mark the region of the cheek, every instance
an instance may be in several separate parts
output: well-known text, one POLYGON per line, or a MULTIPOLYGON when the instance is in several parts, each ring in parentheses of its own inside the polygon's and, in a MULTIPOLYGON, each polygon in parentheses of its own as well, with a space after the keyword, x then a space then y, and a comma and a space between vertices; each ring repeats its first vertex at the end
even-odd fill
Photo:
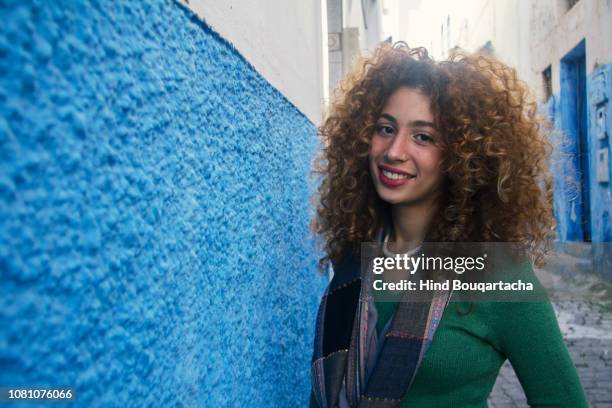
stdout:
POLYGON ((376 178, 377 170, 377 162, 381 155, 384 151, 384 146, 379 142, 375 136, 371 142, 368 155, 368 166, 370 174, 372 177, 376 178))
POLYGON ((373 177, 376 172, 376 166, 377 168, 375 156, 373 154, 371 150, 368 157, 368 168, 369 172, 373 177))
POLYGON ((442 156, 440 152, 430 152, 432 153, 423 158, 423 164, 431 175, 436 177, 442 175, 442 156))
POLYGON ((384 150, 385 146, 384 142, 380 140, 380 138, 373 136, 371 140, 371 142, 369 152, 369 157, 372 159, 378 157, 384 150))

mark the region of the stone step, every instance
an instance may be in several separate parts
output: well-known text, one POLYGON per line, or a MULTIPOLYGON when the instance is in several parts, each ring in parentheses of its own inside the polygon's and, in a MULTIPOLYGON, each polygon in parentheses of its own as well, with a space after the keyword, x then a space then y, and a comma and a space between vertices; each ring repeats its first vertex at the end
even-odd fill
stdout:
POLYGON ((554 252, 558 253, 562 253, 570 255, 574 257, 588 259, 592 258, 592 244, 588 242, 554 242, 554 252))

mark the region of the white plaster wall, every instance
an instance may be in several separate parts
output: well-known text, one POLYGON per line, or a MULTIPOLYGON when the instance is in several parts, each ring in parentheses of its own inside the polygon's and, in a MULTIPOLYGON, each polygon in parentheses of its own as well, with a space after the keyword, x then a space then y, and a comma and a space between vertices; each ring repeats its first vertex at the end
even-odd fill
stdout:
POLYGON ((487 41, 491 40, 497 57, 517 70, 520 78, 527 82, 536 95, 541 98, 543 94, 542 72, 551 64, 553 83, 553 93, 560 92, 560 60, 582 40, 586 38, 586 58, 587 72, 591 72, 596 65, 612 61, 612 0, 580 0, 571 9, 567 11, 567 0, 473 0, 469 2, 462 2, 460 9, 448 6, 452 23, 464 17, 467 27, 462 31, 452 33, 456 43, 470 51, 475 51, 487 41))
MULTIPOLYGON (((472 0, 464 2, 437 2, 443 6, 438 8, 440 12, 438 30, 441 24, 447 25, 447 17, 450 17, 450 42, 442 45, 448 47, 458 46, 472 52, 484 46, 489 40, 492 44, 495 56, 507 64, 513 66, 521 72, 521 66, 525 68, 529 66, 529 60, 524 56, 527 56, 529 28, 528 22, 523 19, 522 10, 528 7, 529 2, 524 0, 472 0)), ((440 50, 443 56, 446 51, 444 47, 440 50)))
POLYGON ((567 12, 563 0, 532 0, 532 14, 531 35, 534 39, 530 51, 533 63, 533 73, 534 81, 541 81, 540 74, 547 66, 551 64, 553 93, 558 94, 560 90, 560 60, 579 43, 582 39, 586 39, 586 65, 587 73, 592 72, 596 65, 612 62, 612 0, 581 0, 567 12))
POLYGON ((359 36, 359 51, 361 55, 367 55, 377 46, 380 41, 385 40, 382 37, 382 0, 374 1, 368 0, 364 1, 360 0, 343 0, 343 28, 358 28, 359 36), (362 3, 366 7, 362 9, 362 3))
POLYGON ((315 124, 321 122, 327 89, 327 33, 325 9, 325 0, 177 0, 182 4, 190 8, 201 18, 224 38, 233 44, 236 48, 262 75, 315 124))
POLYGON ((560 89, 559 75, 561 59, 584 38, 586 42, 586 58, 587 72, 591 73, 596 65, 612 61, 612 0, 580 0, 568 12, 566 0, 472 0, 468 1, 430 0, 421 4, 415 13, 414 24, 403 34, 410 45, 424 45, 438 58, 443 58, 448 47, 457 45, 469 51, 475 51, 490 40, 498 58, 516 69, 520 78, 524 80, 538 97, 543 97, 542 71, 551 64, 553 83, 553 93, 558 93, 560 89), (446 26, 447 15, 451 17, 450 43, 440 36, 441 25, 446 26))
POLYGON ((463 32, 457 43, 469 51, 476 51, 488 41, 492 42, 494 55, 503 62, 516 69, 520 79, 528 83, 534 92, 537 85, 534 81, 530 49, 531 45, 529 16, 530 10, 530 2, 523 0, 478 0, 470 3, 473 7, 466 7, 466 16, 462 27, 463 32))
POLYGON ((393 42, 401 41, 405 41, 411 46, 413 46, 413 38, 408 43, 408 34, 416 19, 420 17, 416 12, 421 6, 421 0, 382 0, 381 33, 382 40, 392 36, 393 42))

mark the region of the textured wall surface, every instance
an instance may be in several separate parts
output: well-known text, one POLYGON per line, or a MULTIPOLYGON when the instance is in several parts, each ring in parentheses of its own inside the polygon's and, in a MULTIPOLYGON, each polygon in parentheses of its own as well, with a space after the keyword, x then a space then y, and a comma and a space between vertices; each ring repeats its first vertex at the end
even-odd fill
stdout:
MULTIPOLYGON (((609 216, 612 209, 612 190, 610 181, 603 182, 598 179, 597 169, 599 156, 603 150, 607 150, 609 155, 612 148, 610 138, 612 134, 612 110, 610 100, 612 96, 612 62, 600 67, 588 75, 586 85, 588 97, 587 102, 588 184, 591 235, 593 243, 612 242, 612 221, 609 216), (604 118, 602 123, 605 136, 600 138, 597 122, 598 112, 603 112, 604 118)), ((573 128, 567 129, 567 125, 572 123, 573 119, 567 110, 568 103, 560 96, 554 95, 544 107, 558 130, 554 135, 553 170, 555 181, 554 201, 558 232, 562 241, 581 240, 580 213, 575 207, 580 204, 580 171, 577 158, 578 144, 576 137, 577 130, 573 128)), ((608 180, 612 180, 612 166, 609 158, 607 165, 608 180)))
POLYGON ((611 186, 612 176, 612 170, 610 153, 612 148, 612 62, 601 66, 589 75, 587 82, 589 123, 589 154, 590 162, 589 179, 592 180, 590 193, 592 224, 593 242, 612 242, 612 221, 610 217, 612 210, 612 190, 611 186), (604 151, 608 151, 608 162, 606 167, 602 162, 599 166, 607 176, 608 181, 602 181, 598 175, 598 164, 601 155, 604 151))
POLYGON ((204 19, 209 26, 232 44, 255 68, 262 76, 274 86, 308 118, 315 123, 321 122, 325 85, 323 52, 327 53, 327 31, 322 26, 323 0, 178 0, 204 19))
POLYGON ((554 180, 554 213, 557 224, 556 228, 561 242, 569 241, 570 233, 574 234, 570 227, 576 223, 576 215, 572 211, 572 207, 579 198, 580 190, 577 171, 575 163, 575 144, 565 132, 561 130, 561 120, 560 99, 557 95, 553 95, 545 105, 544 109, 547 113, 555 128, 552 139, 553 147, 551 162, 551 169, 554 180))
POLYGON ((0 6, 0 347, 0 385, 76 386, 78 405, 149 406, 293 406, 307 402, 309 387, 309 364, 316 306, 326 281, 314 272, 317 253, 308 237, 311 156, 317 148, 314 126, 265 80, 227 43, 175 2, 159 0, 128 2, 42 1, 1 1, 0 6))
POLYGON ((612 62, 601 66, 589 75, 587 82, 589 123, 589 175, 591 182, 590 196, 591 206, 591 217, 592 241, 599 244, 593 245, 594 267, 597 272, 612 281, 612 182, 612 155, 612 141, 612 62), (605 154, 609 155, 607 164, 601 157, 605 154), (602 181, 602 176, 607 173, 607 182, 602 181))
MULTIPOLYGON (((592 250, 595 271, 608 279, 612 279, 612 253, 610 252, 612 239, 612 220, 610 216, 612 211, 612 153, 612 62, 600 66, 588 75, 586 83, 587 97, 587 111, 588 189, 592 250), (608 156, 607 164, 602 158, 606 151, 608 156), (606 172, 608 181, 604 181, 606 172)), ((553 141, 554 147, 552 159, 552 167, 555 185, 554 196, 555 215, 560 241, 582 241, 582 236, 579 214, 575 209, 580 202, 580 178, 577 151, 576 129, 565 129, 564 124, 572 123, 573 119, 567 111, 568 102, 555 94, 544 107, 558 131, 554 133, 553 141)))

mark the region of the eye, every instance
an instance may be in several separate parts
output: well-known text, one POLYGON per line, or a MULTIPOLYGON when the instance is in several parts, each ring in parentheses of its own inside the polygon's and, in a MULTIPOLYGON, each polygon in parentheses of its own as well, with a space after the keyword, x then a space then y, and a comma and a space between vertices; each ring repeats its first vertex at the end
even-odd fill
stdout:
POLYGON ((415 140, 420 143, 425 144, 433 144, 435 140, 432 136, 426 133, 418 133, 414 135, 415 140))
POLYGON ((381 135, 386 136, 392 135, 395 131, 395 130, 392 126, 384 124, 378 124, 376 127, 376 132, 381 135))

